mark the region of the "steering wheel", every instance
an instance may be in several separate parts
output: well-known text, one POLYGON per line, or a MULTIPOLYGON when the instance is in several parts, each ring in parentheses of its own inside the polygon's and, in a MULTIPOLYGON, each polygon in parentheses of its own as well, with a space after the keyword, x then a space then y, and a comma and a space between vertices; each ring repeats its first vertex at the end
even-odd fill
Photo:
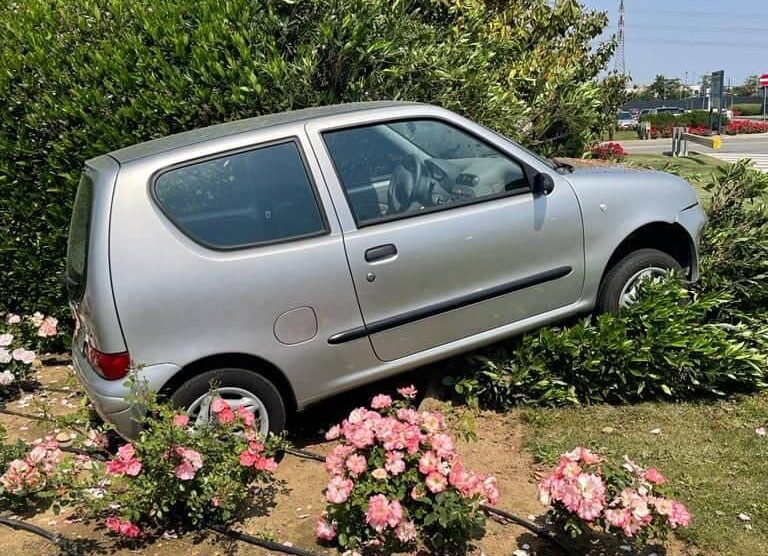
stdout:
POLYGON ((388 191, 388 214, 394 214, 409 210, 413 202, 418 200, 421 193, 422 163, 414 154, 408 154, 403 161, 411 168, 407 168, 403 163, 398 164, 391 176, 388 191))

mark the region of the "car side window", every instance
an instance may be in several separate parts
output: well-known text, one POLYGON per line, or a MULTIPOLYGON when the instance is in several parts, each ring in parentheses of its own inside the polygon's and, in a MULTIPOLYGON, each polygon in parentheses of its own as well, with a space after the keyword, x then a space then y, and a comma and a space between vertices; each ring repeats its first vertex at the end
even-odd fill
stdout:
POLYGON ((155 198, 165 213, 180 230, 197 242, 215 249, 230 249, 301 238, 325 233, 326 225, 313 188, 297 146, 293 140, 199 162, 173 169, 163 173, 156 178, 154 185, 155 198))
POLYGON ((521 165, 493 147, 467 132, 441 121, 425 119, 381 123, 325 132, 323 137, 358 224, 367 224, 495 198, 529 190, 528 181, 521 165))

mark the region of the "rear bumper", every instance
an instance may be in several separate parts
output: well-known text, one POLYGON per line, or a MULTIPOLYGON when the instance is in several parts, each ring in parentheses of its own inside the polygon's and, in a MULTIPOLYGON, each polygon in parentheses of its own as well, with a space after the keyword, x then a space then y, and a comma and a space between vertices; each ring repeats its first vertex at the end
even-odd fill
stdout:
MULTIPOLYGON (((131 391, 130 387, 126 384, 127 380, 106 380, 96 373, 84 356, 82 349, 82 342, 76 338, 72 350, 74 368, 77 376, 97 412, 104 421, 114 425, 118 433, 125 438, 135 438, 140 429, 139 419, 141 415, 141 410, 129 402, 131 391)), ((140 384, 145 384, 150 390, 157 391, 165 385, 168 381, 179 369, 178 365, 168 364, 160 364, 140 368, 132 374, 134 381, 140 384)))

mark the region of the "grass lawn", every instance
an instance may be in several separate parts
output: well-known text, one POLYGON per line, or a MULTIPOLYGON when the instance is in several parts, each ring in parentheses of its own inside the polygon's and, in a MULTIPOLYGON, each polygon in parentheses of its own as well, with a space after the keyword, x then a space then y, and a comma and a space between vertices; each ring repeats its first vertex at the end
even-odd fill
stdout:
POLYGON ((674 404, 650 403, 619 407, 601 406, 559 409, 526 409, 521 413, 530 428, 527 443, 537 460, 553 465, 560 453, 579 445, 598 447, 606 454, 620 458, 625 454, 647 466, 656 466, 669 478, 675 495, 688 504, 694 518, 691 527, 680 531, 679 537, 701 548, 705 554, 735 556, 768 554, 768 437, 756 435, 755 429, 768 423, 768 395, 762 394, 733 401, 674 404), (743 513, 751 517, 751 521, 743 521, 738 516, 743 513), (659 434, 650 433, 655 429, 661 429, 659 434))
POLYGON ((635 130, 615 130, 613 141, 621 141, 634 140, 638 140, 638 132, 635 130))

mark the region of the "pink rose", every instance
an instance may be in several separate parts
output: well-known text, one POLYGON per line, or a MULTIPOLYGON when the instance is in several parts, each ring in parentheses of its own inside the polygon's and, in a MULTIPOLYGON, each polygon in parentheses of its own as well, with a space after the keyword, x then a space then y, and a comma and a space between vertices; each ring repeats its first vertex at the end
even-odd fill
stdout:
POLYGON ((482 484, 485 502, 490 505, 496 505, 498 501, 499 497, 499 493, 498 484, 496 478, 492 476, 489 476, 484 479, 482 484))
POLYGON ((431 492, 436 494, 443 491, 447 485, 447 479, 441 474, 437 472, 433 472, 426 476, 425 482, 426 486, 431 492))
POLYGON ((7 333, 3 333, 5 334, 0 334, 0 347, 5 347, 9 346, 12 342, 14 337, 12 336, 14 335, 7 333))
POLYGON ((345 502, 348 498, 354 486, 353 482, 349 479, 345 479, 339 476, 333 476, 330 480, 326 488, 326 498, 330 503, 339 504, 345 502))
POLYGON ((421 412, 421 424, 424 429, 429 433, 435 433, 441 431, 445 426, 444 420, 441 414, 430 412, 421 412))
POLYGON ((142 464, 136 459, 132 459, 125 463, 124 474, 130 476, 136 476, 141 472, 142 464))
POLYGON ((37 327, 38 327, 43 323, 44 319, 45 318, 43 314, 38 311, 36 311, 33 315, 29 317, 29 320, 37 327))
POLYGON ((387 524, 393 528, 397 527, 402 521, 403 517, 403 510, 401 505, 397 500, 393 500, 389 506, 389 515, 387 520, 387 524))
POLYGON ((433 449, 440 458, 447 458, 452 455, 455 449, 455 443, 452 437, 446 434, 439 433, 432 436, 431 443, 433 449))
POLYGON ((122 460, 127 460, 133 458, 135 454, 135 450, 134 446, 130 443, 120 446, 117 451, 118 457, 122 460))
POLYGON ((393 475, 397 475, 403 473, 405 470, 405 463, 403 459, 403 454, 400 452, 388 452, 386 455, 385 469, 393 475))
POLYGON ((349 471, 351 475, 356 476, 362 473, 366 470, 367 466, 367 462, 365 457, 357 454, 353 454, 348 457, 346 461, 346 466, 349 471))
POLYGON ((225 424, 230 423, 234 421, 235 415, 230 406, 226 401, 220 398, 216 398, 211 404, 211 411, 216 415, 218 422, 225 424))
POLYGON ((123 521, 120 525, 119 531, 121 535, 130 538, 137 538, 140 534, 140 529, 135 525, 128 521, 123 521))
POLYGON ((18 314, 9 313, 6 318, 6 322, 9 324, 13 325, 18 324, 21 322, 21 318, 18 314))
POLYGON ((397 389, 397 392, 402 396, 407 399, 412 399, 416 397, 417 393, 417 389, 412 385, 411 385, 397 389))
POLYGON ((395 535, 400 542, 407 544, 415 541, 417 536, 417 532, 414 524, 410 521, 404 521, 399 524, 395 530, 395 535))
POLYGON ((383 468, 378 468, 371 472, 371 476, 376 479, 379 480, 383 480, 387 479, 389 475, 388 475, 387 471, 383 468))
POLYGON ((322 540, 326 541, 330 541, 334 539, 336 535, 336 528, 334 523, 328 523, 328 521, 322 517, 319 517, 316 523, 315 527, 315 531, 316 537, 322 540))
POLYGON ((671 514, 668 517, 668 521, 671 527, 675 528, 679 526, 689 526, 691 519, 691 515, 687 509, 686 506, 679 502, 673 502, 671 514))
POLYGON ((105 525, 110 531, 114 533, 118 533, 120 529, 120 520, 114 516, 110 516, 105 519, 105 525))
POLYGON ((242 406, 238 406, 236 411, 239 418, 243 423, 247 427, 253 427, 255 423, 255 418, 254 414, 242 406))
POLYGON ((0 348, 0 364, 5 364, 10 363, 12 359, 12 355, 11 354, 8 350, 4 348, 0 348))
POLYGON ((173 417, 172 421, 172 425, 176 427, 181 427, 179 428, 187 427, 189 423, 189 416, 185 414, 178 414, 173 417))
POLYGON ((195 477, 196 471, 192 464, 185 460, 182 460, 177 466, 175 470, 175 474, 178 479, 185 481, 191 480, 195 477))
POLYGON ((654 467, 652 467, 647 469, 643 475, 643 478, 647 481, 655 485, 659 485, 663 484, 667 482, 667 479, 654 467))
POLYGON ((338 439, 341 433, 341 428, 339 425, 335 425, 332 427, 327 431, 325 436, 326 440, 333 440, 338 439))
POLYGON ((392 400, 390 396, 383 394, 379 394, 374 397, 371 402, 371 408, 376 409, 384 409, 390 407, 392 404, 392 400))
POLYGON ((105 468, 106 473, 112 475, 123 475, 125 471, 125 467, 124 463, 120 460, 111 460, 106 463, 105 468))
POLYGON ((390 517, 390 505, 388 500, 382 493, 369 497, 367 512, 366 513, 366 522, 375 530, 380 533, 387 527, 390 517))
POLYGON ((58 321, 53 317, 46 317, 43 321, 39 326, 37 333, 38 336, 43 338, 56 336, 57 332, 57 327, 58 321))
POLYGON ((21 362, 28 365, 34 361, 35 357, 35 352, 21 348, 17 348, 13 350, 12 355, 13 359, 21 362))
POLYGON ((423 454, 419 459, 418 464, 418 468, 421 473, 426 475, 433 472, 437 470, 438 463, 438 459, 433 451, 428 451, 423 454))

